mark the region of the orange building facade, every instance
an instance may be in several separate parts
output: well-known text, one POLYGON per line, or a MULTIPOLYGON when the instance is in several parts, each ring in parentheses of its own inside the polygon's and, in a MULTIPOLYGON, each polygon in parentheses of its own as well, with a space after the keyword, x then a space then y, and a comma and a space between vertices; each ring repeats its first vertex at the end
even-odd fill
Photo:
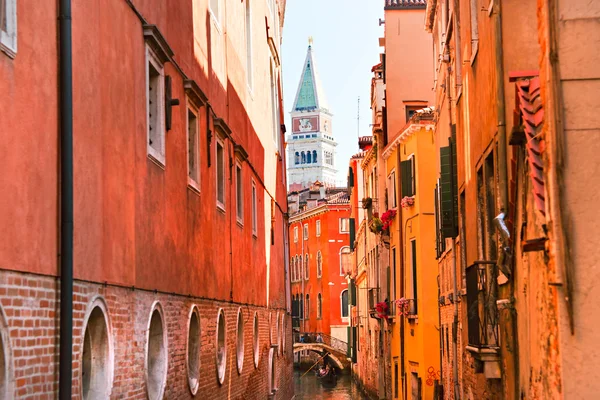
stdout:
MULTIPOLYGON (((285 1, 144 1, 110 0, 102 2, 72 2, 73 152, 73 306, 72 393, 79 398, 190 398, 198 392, 211 399, 234 397, 288 399, 292 397, 291 308, 287 257, 286 186, 279 52, 285 1)), ((0 245, 0 398, 57 397, 59 372, 59 332, 59 290, 61 227, 61 124, 59 65, 58 2, 30 2, 10 0, 1 3, 7 16, 0 47, 0 109, 5 167, 0 215, 5 238, 0 245)))
POLYGON ((291 215, 289 228, 290 242, 290 253, 291 289, 294 330, 301 334, 307 333, 315 336, 319 333, 347 342, 347 330, 349 319, 349 293, 345 274, 346 264, 350 250, 348 243, 350 208, 349 201, 345 188, 340 189, 320 187, 315 190, 306 189, 299 192, 291 192, 289 198, 291 215), (306 205, 295 212, 296 207, 306 205))

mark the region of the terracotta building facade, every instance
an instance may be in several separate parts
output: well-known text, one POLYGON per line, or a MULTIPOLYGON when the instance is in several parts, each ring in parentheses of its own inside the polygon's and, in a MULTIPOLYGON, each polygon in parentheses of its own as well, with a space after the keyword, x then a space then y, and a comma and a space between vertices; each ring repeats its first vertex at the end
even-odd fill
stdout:
POLYGON ((149 1, 109 0, 99 3, 73 1, 70 17, 56 1, 35 3, 9 0, 1 2, 6 20, 0 36, 0 109, 5 167, 1 216, 5 237, 0 246, 0 399, 57 398, 59 374, 71 358, 71 377, 64 377, 75 398, 186 399, 200 393, 207 398, 293 398, 292 372, 291 301, 289 289, 286 180, 282 127, 280 47, 285 1, 149 1), (60 329, 60 276, 65 260, 65 206, 66 135, 72 121, 73 218, 72 223, 73 308, 72 330, 60 329), (67 34, 58 21, 72 25, 72 75, 64 68, 67 34), (67 115, 65 82, 72 77, 72 119, 67 115), (58 346, 72 332, 72 350, 58 346))

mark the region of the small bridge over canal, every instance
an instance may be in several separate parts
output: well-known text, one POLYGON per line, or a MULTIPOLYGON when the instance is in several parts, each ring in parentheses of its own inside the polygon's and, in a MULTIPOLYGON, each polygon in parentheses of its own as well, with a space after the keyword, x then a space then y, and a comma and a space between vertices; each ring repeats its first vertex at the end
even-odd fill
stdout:
POLYGON ((316 353, 320 356, 323 356, 328 353, 329 355, 329 360, 340 370, 346 369, 350 364, 347 355, 348 344, 345 342, 322 333, 320 333, 322 342, 317 340, 319 333, 295 333, 294 336, 293 352, 297 353, 301 351, 311 351, 316 353), (303 339, 300 339, 301 335, 303 339))

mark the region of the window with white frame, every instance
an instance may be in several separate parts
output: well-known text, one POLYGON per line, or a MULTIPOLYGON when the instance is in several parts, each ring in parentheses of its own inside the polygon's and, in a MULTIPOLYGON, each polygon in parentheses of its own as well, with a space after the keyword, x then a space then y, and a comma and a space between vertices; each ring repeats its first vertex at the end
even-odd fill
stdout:
POLYGON ((209 0, 210 10, 214 18, 219 25, 220 23, 220 0, 209 0))
POLYGON ((243 224, 243 183, 242 166, 238 163, 236 163, 236 218, 238 223, 243 224))
POLYGON ((199 158, 198 122, 197 112, 191 108, 188 108, 188 118, 187 122, 188 140, 188 184, 199 190, 200 173, 199 158))
POLYGON ((349 231, 349 218, 340 218, 339 223, 339 229, 340 233, 348 233, 349 231))
POLYGON ((321 293, 318 293, 317 300, 317 319, 321 319, 322 317, 322 297, 321 293))
POLYGON ((322 274, 322 254, 320 250, 317 253, 317 277, 320 278, 321 278, 322 274))
POLYGON ((321 236, 321 220, 317 220, 316 223, 316 236, 319 237, 321 236))
POLYGON ((344 318, 348 318, 349 314, 348 305, 348 290, 346 289, 341 292, 340 298, 341 300, 341 317, 344 318))
POLYGON ((272 113, 273 135, 273 140, 275 144, 276 148, 278 152, 280 151, 279 146, 280 123, 279 122, 279 96, 277 84, 277 78, 276 71, 274 67, 273 62, 271 62, 270 70, 271 90, 271 105, 272 113))
POLYGON ((294 239, 295 244, 297 241, 298 243, 298 227, 296 226, 295 225, 293 233, 294 239))
POLYGON ((303 229, 303 236, 304 240, 306 240, 308 239, 309 231, 308 224, 304 224, 303 229))
POLYGON ((387 185, 388 192, 388 196, 389 208, 396 208, 397 206, 396 187, 396 183, 395 170, 392 170, 392 171, 388 177, 388 187, 387 185))
POLYGON ((217 197, 217 206, 224 210, 225 208, 225 150, 223 142, 217 139, 216 146, 216 171, 217 189, 216 193, 217 197))
POLYGON ((16 0, 0 0, 0 49, 13 58, 17 52, 17 5, 16 0))
POLYGON ((256 185, 254 181, 252 181, 252 232, 254 236, 257 236, 257 192, 256 185))
POLYGON ((165 125, 164 112, 165 108, 164 103, 164 69, 163 65, 149 46, 146 46, 146 63, 147 107, 147 138, 148 142, 147 151, 150 156, 160 163, 165 164, 165 125))
POLYGON ((246 61, 247 83, 248 86, 251 90, 253 87, 253 82, 252 45, 252 19, 251 4, 251 0, 245 0, 245 24, 246 46, 246 61))
POLYGON ((351 250, 349 246, 345 246, 340 249, 339 257, 340 259, 340 276, 344 276, 346 271, 344 269, 344 262, 351 252, 351 250))

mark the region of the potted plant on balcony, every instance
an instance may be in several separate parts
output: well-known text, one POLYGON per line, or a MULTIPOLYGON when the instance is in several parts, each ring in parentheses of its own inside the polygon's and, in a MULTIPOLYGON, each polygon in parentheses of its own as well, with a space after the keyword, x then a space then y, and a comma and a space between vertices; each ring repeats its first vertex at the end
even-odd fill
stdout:
POLYGON ((383 214, 381 218, 383 225, 383 231, 388 234, 389 234, 389 229, 394 218, 395 218, 396 214, 396 210, 390 209, 392 210, 389 210, 384 213, 383 214))
POLYGON ((372 198, 368 197, 362 199, 362 205, 363 209, 370 209, 372 206, 372 198))
POLYGON ((381 219, 376 216, 371 220, 369 228, 371 231, 372 232, 376 234, 381 233, 383 229, 383 223, 381 219))
POLYGON ((412 207, 414 204, 414 196, 406 196, 401 199, 401 206, 404 208, 412 207))
POLYGON ((396 305, 397 306, 399 311, 399 315, 409 315, 410 309, 410 300, 403 297, 395 301, 396 305))
POLYGON ((377 318, 381 319, 382 318, 386 320, 387 322, 389 313, 389 307, 387 301, 376 303, 375 310, 377 314, 377 318))

